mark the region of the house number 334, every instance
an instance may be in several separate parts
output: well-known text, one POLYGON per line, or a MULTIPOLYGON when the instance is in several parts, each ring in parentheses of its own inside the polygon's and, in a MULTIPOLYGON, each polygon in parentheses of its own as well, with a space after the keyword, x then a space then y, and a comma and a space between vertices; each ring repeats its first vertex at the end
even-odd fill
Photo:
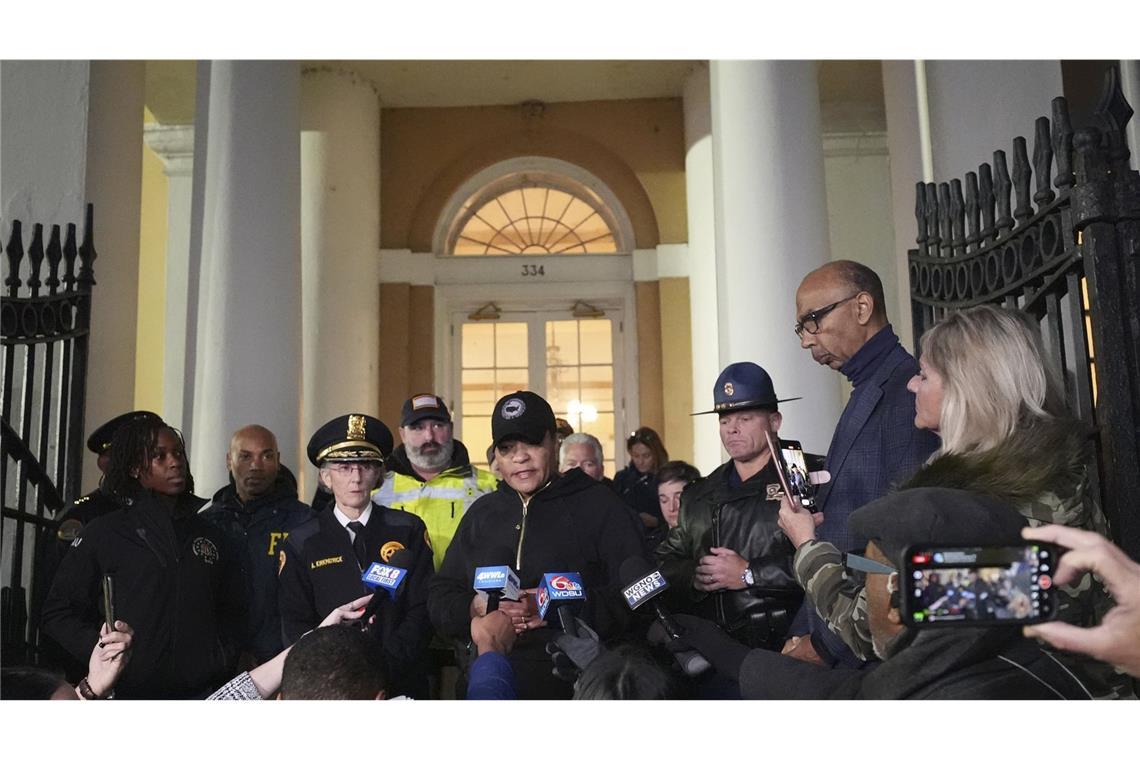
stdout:
POLYGON ((521 275, 524 277, 545 277, 545 270, 544 265, 538 264, 522 264, 521 275))

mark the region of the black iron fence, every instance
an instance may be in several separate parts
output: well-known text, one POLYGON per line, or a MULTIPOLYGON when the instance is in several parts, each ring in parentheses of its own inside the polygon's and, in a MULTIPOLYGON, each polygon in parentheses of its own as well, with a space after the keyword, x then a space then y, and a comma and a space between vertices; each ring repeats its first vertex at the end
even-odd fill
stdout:
POLYGON ((1031 158, 1025 137, 1016 137, 1012 144, 1012 173, 1003 149, 962 180, 916 185, 917 248, 908 253, 915 338, 950 311, 985 303, 997 303, 1029 313, 1039 320, 1049 356, 1064 377, 1067 402, 1076 415, 1096 426, 1098 466, 1093 479, 1117 541, 1134 557, 1140 558, 1140 290, 1137 285, 1140 254, 1140 175, 1130 169, 1125 127, 1133 112, 1121 91, 1116 69, 1109 70, 1100 102, 1090 125, 1073 132, 1065 97, 1054 98, 1051 118, 1037 118, 1031 158))
POLYGON ((7 243, 3 247, 4 297, 0 307, 0 340, 2 344, 3 380, 0 401, 4 453, 0 465, 0 493, 3 499, 0 538, 2 553, 0 604, 3 661, 5 665, 27 660, 37 640, 38 610, 34 603, 46 590, 37 588, 35 568, 40 564, 39 551, 55 534, 57 513, 78 495, 82 456, 89 331, 94 274, 93 207, 88 204, 82 243, 76 246, 76 224, 68 224, 62 240, 60 225, 53 225, 45 247, 43 225, 34 223, 30 243, 25 249, 23 224, 13 219, 7 243))

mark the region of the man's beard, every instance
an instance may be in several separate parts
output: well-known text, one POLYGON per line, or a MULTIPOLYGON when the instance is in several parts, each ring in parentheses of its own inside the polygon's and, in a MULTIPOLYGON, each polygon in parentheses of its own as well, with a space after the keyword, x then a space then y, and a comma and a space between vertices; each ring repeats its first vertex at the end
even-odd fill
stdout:
POLYGON ((441 443, 438 452, 427 454, 422 453, 423 447, 406 446, 406 452, 409 460, 415 468, 430 471, 439 471, 446 467, 452 459, 454 451, 454 439, 441 443))

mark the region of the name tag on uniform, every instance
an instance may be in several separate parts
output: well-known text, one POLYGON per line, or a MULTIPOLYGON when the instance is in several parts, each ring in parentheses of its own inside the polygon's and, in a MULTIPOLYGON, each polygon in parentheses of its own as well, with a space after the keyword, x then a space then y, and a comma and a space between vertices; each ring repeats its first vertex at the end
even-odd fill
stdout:
POLYGON ((311 563, 311 569, 317 569, 328 566, 343 563, 344 559, 343 555, 340 556, 330 557, 317 560, 311 563))

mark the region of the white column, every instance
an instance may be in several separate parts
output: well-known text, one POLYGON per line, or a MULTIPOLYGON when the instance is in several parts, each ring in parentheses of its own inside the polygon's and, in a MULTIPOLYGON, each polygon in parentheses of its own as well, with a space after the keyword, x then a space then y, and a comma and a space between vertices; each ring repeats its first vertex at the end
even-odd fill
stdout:
MULTIPOLYGON (((320 426, 333 417, 352 411, 378 414, 380 193, 380 101, 374 84, 353 72, 323 68, 303 71, 301 85, 301 206, 303 390, 301 437, 304 441, 320 426)), ((310 494, 313 480, 302 491, 310 494)))
MULTIPOLYGON (((713 385, 721 369, 718 332, 715 214, 714 207, 713 157, 708 66, 703 63, 686 78, 683 94, 686 153, 685 165, 687 214, 692 354, 692 412, 711 409, 713 385)), ((693 416, 693 464, 704 474, 719 466, 724 456, 714 415, 693 416)))
MULTIPOLYGON (((94 264, 96 284, 93 292, 85 416, 87 433, 111 418, 134 408, 134 396, 139 264, 143 113, 145 98, 145 67, 142 61, 92 61, 90 72, 90 104, 87 139, 86 199, 94 205, 95 244, 99 255, 94 264)), ((84 487, 94 487, 100 476, 92 457, 84 458, 84 487)))
POLYGON ((185 428, 189 410, 185 409, 183 390, 187 373, 187 340, 190 250, 191 210, 193 171, 194 126, 150 124, 144 126, 144 138, 148 147, 162 160, 167 181, 167 226, 165 306, 163 409, 158 411, 168 423, 185 428))
POLYGON ((199 493, 207 494, 226 482, 224 456, 232 430, 250 423, 262 424, 276 432, 284 463, 296 473, 301 456, 298 450, 300 393, 300 308, 299 193, 300 181, 299 114, 299 64, 295 62, 224 61, 210 65, 206 158, 195 166, 195 175, 203 171, 204 197, 192 438, 192 462, 199 493))
POLYGON ((769 372, 780 397, 803 396, 803 400, 782 405, 785 436, 800 440, 807 451, 825 453, 841 410, 838 375, 815 364, 800 346, 792 330, 795 318, 795 290, 805 274, 830 260, 819 101, 816 64, 810 61, 714 61, 711 65, 711 99, 716 215, 716 248, 721 366, 740 361, 755 361, 769 372))
POLYGON ((882 64, 890 180, 890 201, 894 232, 894 258, 896 289, 893 296, 899 302, 901 318, 892 325, 901 342, 913 353, 914 347, 907 251, 916 246, 917 226, 915 215, 915 184, 923 180, 923 164, 914 61, 891 61, 883 60, 882 64))

